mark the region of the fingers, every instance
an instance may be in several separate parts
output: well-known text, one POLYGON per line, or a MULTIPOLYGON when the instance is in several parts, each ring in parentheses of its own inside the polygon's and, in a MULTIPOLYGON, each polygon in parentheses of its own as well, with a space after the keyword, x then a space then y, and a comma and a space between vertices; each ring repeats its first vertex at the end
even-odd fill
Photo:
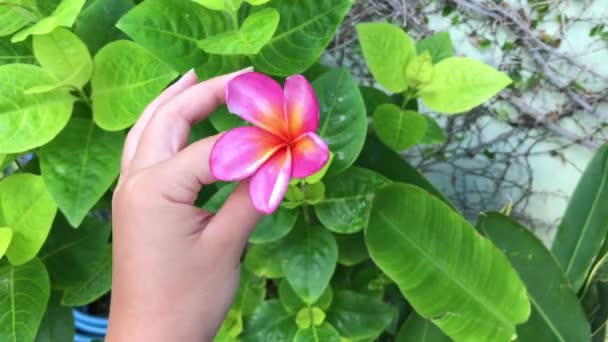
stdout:
POLYGON ((198 82, 196 74, 193 69, 185 74, 177 81, 165 90, 153 101, 149 104, 132 128, 130 129, 126 139, 122 157, 121 168, 121 173, 123 173, 134 154, 143 131, 153 114, 159 107, 173 98, 185 90, 198 82))
POLYGON ((201 237, 201 242, 208 248, 221 248, 223 253, 229 253, 234 260, 238 261, 250 235, 263 215, 256 210, 253 205, 249 195, 249 181, 242 181, 235 189, 218 212, 213 218, 209 224, 203 231, 201 237))
POLYGON ((248 68, 237 72, 221 76, 202 82, 187 89, 166 103, 159 107, 144 129, 129 168, 137 171, 169 158, 174 155, 186 145, 191 126, 210 115, 218 106, 225 102, 225 92, 226 84, 237 75, 252 70, 248 68))

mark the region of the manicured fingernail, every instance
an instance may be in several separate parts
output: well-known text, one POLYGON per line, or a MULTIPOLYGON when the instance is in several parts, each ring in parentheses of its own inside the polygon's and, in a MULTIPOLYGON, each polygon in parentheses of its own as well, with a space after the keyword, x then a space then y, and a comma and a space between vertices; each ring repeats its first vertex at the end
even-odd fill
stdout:
POLYGON ((197 78, 194 68, 192 68, 180 77, 175 83, 176 84, 180 84, 188 81, 192 79, 192 77, 197 78))

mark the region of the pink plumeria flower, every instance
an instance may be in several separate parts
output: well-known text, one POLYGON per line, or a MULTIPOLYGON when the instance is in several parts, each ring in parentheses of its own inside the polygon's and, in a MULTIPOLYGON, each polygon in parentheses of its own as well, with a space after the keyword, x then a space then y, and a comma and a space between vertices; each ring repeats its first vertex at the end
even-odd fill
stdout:
POLYGON ((217 179, 224 181, 238 181, 251 177, 249 188, 250 196, 255 208, 262 213, 269 214, 275 211, 281 202, 287 190, 291 178, 303 178, 311 175, 323 168, 329 157, 328 145, 316 133, 319 121, 319 105, 313 89, 309 82, 302 75, 293 75, 286 79, 284 89, 275 80, 261 73, 251 72, 236 77, 228 83, 226 90, 226 101, 229 111, 256 126, 238 127, 223 134, 213 147, 210 159, 211 174, 217 179))

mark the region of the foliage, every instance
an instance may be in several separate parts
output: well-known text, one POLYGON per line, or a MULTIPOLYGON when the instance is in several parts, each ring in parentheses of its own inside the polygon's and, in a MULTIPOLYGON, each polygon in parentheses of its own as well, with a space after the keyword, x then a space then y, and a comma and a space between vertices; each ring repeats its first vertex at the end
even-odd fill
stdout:
MULTIPOLYGON (((481 105, 510 83, 510 79, 490 66, 466 57, 455 57, 450 36, 445 31, 416 42, 400 28, 388 23, 365 23, 357 27, 362 54, 381 89, 359 86, 348 70, 323 66, 317 62, 352 5, 352 0, 144 0, 73 0, 51 1, 17 0, 0 3, 0 161, 3 170, 0 190, 0 340, 62 340, 72 338, 74 324, 68 309, 95 301, 111 288, 110 200, 118 172, 124 135, 148 103, 178 76, 193 68, 202 80, 250 65, 277 78, 297 73, 309 74, 320 104, 320 133, 332 151, 330 165, 316 175, 293 181, 281 208, 258 223, 243 261, 241 285, 216 341, 320 341, 423 340, 493 341, 588 340, 602 333, 608 312, 604 271, 608 253, 605 210, 606 149, 601 149, 588 168, 563 219, 555 244, 549 252, 530 232, 504 215, 482 214, 478 227, 482 237, 429 181, 397 153, 417 145, 442 143, 447 139, 440 126, 417 106, 419 101, 438 114, 457 114, 481 105)), ((205 122, 194 127, 191 142, 244 124, 221 107, 205 122)), ((236 184, 219 184, 201 198, 202 207, 216 212, 236 184)))

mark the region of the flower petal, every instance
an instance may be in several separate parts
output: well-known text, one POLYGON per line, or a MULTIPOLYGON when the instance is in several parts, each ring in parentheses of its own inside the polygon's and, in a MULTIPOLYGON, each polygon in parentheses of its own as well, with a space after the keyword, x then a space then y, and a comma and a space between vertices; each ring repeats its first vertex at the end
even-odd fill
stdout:
POLYGON ((292 161, 291 154, 287 147, 276 152, 274 156, 265 163, 252 177, 249 189, 251 199, 256 209, 261 212, 267 214, 273 213, 277 208, 281 202, 287 190, 290 181, 292 161))
POLYGON ((218 180, 227 181, 233 181, 245 179, 251 175, 279 149, 284 144, 282 140, 260 128, 247 126, 233 129, 223 134, 215 144, 212 149, 210 160, 210 167, 212 176, 218 180))
POLYGON ((287 78, 285 82, 285 88, 284 93, 289 130, 291 138, 296 138, 305 133, 310 132, 314 132, 317 130, 319 121, 319 106, 317 98, 311 85, 306 78, 300 75, 294 75, 287 78))
POLYGON ((247 121, 261 128, 263 128, 279 136, 285 137, 286 130, 286 126, 284 118, 284 99, 283 90, 278 82, 263 74, 254 72, 250 72, 237 76, 229 82, 226 88, 226 102, 230 112, 238 115, 247 121))
POLYGON ((311 132, 303 135, 295 142, 292 148, 293 167, 292 168, 292 177, 297 178, 302 178, 307 177, 322 169, 329 159, 329 150, 327 145, 323 139, 316 134, 311 132))

